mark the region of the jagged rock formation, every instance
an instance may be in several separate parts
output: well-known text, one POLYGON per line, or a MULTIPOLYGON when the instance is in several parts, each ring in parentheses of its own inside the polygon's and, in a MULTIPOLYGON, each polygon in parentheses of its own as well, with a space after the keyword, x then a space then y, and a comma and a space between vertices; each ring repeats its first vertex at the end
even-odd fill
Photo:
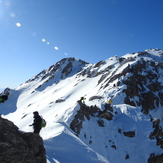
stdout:
POLYGON ((17 126, 15 126, 12 122, 7 120, 0 117, 0 162, 3 163, 46 163, 46 158, 45 149, 43 145, 43 141, 41 137, 37 134, 31 133, 24 133, 19 131, 17 126))
POLYGON ((159 69, 163 69, 163 68, 162 64, 159 64, 152 61, 145 62, 143 58, 142 59, 132 66, 130 66, 128 72, 130 72, 130 76, 125 80, 122 82, 128 87, 122 91, 126 94, 126 97, 124 101, 127 104, 134 106, 142 106, 142 111, 146 114, 148 114, 149 110, 155 109, 157 107, 161 105, 162 106, 163 106, 163 102, 159 100, 163 98, 163 92, 161 91, 163 88, 163 87, 159 81, 160 75, 159 77, 158 71, 159 69), (134 99, 135 97, 139 97, 139 101, 138 99, 136 102, 135 104, 134 99), (151 69, 151 66, 153 70, 148 70, 151 69), (148 88, 148 92, 147 90, 148 88))
POLYGON ((4 103, 7 99, 8 101, 9 94, 10 96, 9 90, 10 92, 10 88, 6 88, 3 92, 0 93, 0 100, 1 98, 0 103, 4 103))
POLYGON ((9 96, 10 95, 9 90, 10 92, 10 88, 6 88, 5 90, 0 93, 0 95, 5 95, 9 96))
POLYGON ((77 113, 74 118, 70 125, 70 127, 76 134, 76 135, 80 134, 80 131, 82 127, 82 121, 83 123, 85 116, 89 121, 91 117, 97 117, 100 119, 96 122, 100 125, 98 126, 104 127, 104 124, 102 119, 101 118, 107 119, 108 120, 112 120, 114 116, 113 114, 113 110, 111 106, 109 104, 105 104, 105 110, 101 111, 96 105, 94 106, 90 106, 90 107, 85 104, 81 102, 81 100, 77 101, 80 106, 80 110, 77 111, 77 113), (111 112, 112 110, 112 114, 111 112))
MULTIPOLYGON (((69 74, 74 75, 76 73, 81 71, 82 70, 81 68, 87 64, 88 64, 88 63, 82 60, 79 60, 76 66, 75 63, 76 61, 75 58, 65 58, 55 64, 49 67, 48 69, 44 70, 32 78, 25 82, 28 83, 32 81, 36 80, 40 78, 46 82, 48 82, 50 80, 55 78, 55 81, 53 82, 57 83, 60 79, 66 78, 69 74), (57 71, 58 72, 60 71, 62 72, 60 76, 58 76, 58 75, 57 71), (71 74, 72 70, 75 70, 73 74, 71 74)), ((40 85, 37 89, 41 87, 43 85, 40 85)))
POLYGON ((73 121, 71 122, 70 127, 76 134, 77 135, 79 134, 82 127, 82 121, 83 123, 85 116, 89 121, 90 117, 91 116, 92 116, 99 111, 99 110, 100 109, 95 106, 90 107, 84 104, 79 100, 80 101, 77 101, 80 106, 80 110, 78 110, 76 115, 75 116, 73 121))
POLYGON ((150 135, 150 137, 149 135, 150 139, 156 139, 156 145, 157 145, 161 148, 163 149, 163 134, 162 127, 160 125, 160 119, 156 119, 158 120, 153 120, 153 126, 154 130, 153 131, 150 135))

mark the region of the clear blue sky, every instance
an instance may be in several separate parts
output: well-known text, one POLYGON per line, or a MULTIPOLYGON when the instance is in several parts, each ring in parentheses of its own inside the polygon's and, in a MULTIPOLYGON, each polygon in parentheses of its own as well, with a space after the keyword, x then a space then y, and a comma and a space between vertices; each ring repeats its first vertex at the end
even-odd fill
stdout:
POLYGON ((145 50, 151 48, 158 48, 163 49, 163 0, 82 0, 0 0, 0 65, 1 73, 0 88, 10 87, 11 88, 15 88, 30 78, 36 75, 43 70, 49 67, 65 57, 74 57, 77 59, 81 59, 91 63, 96 63, 101 60, 104 60, 114 55, 121 56, 126 54, 145 50))

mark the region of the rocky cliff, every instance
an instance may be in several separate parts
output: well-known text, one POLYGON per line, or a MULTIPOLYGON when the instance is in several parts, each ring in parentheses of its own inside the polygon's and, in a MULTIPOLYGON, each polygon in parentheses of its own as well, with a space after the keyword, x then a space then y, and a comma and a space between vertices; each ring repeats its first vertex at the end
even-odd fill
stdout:
POLYGON ((31 133, 27 133, 19 131, 17 126, 16 126, 10 121, 6 119, 4 119, 0 117, 0 163, 46 163, 46 156, 42 138, 37 134, 31 133))

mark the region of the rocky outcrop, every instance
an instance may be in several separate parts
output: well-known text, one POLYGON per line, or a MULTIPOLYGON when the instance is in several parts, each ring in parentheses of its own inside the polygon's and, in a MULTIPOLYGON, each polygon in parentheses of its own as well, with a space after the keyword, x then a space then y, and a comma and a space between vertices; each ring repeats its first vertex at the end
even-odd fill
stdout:
POLYGON ((80 106, 80 110, 77 111, 77 113, 74 118, 70 125, 70 127, 77 135, 79 134, 82 127, 82 122, 83 122, 85 117, 89 120, 90 120, 90 116, 95 116, 93 115, 99 111, 99 110, 100 109, 95 106, 90 107, 86 105, 79 100, 80 101, 77 101, 80 106))
POLYGON ((143 113, 148 114, 150 109, 151 110, 154 109, 160 106, 160 105, 163 106, 163 102, 159 100, 163 97, 163 94, 161 90, 163 89, 163 87, 159 81, 158 69, 162 69, 162 65, 158 64, 157 66, 156 63, 148 61, 149 62, 146 62, 142 59, 139 61, 134 65, 130 66, 130 67, 128 71, 130 74, 127 79, 122 81, 127 87, 127 88, 123 90, 123 94, 124 92, 126 94, 126 98, 124 99, 124 103, 134 106, 141 106, 142 108, 143 113), (137 101, 133 98, 138 97, 140 98, 137 101), (152 66, 153 70, 153 71, 150 70, 152 66), (148 68, 149 66, 149 70, 148 68))
POLYGON ((100 119, 97 122, 100 127, 104 127, 104 121, 101 119, 104 119, 109 120, 109 121, 113 119, 114 115, 113 116, 113 111, 112 107, 108 104, 105 104, 104 106, 105 108, 102 112, 96 105, 94 106, 90 106, 90 107, 85 104, 81 102, 81 100, 80 100, 78 101, 77 101, 80 106, 80 108, 77 112, 77 113, 72 121, 70 125, 70 128, 75 132, 77 136, 80 134, 80 131, 82 127, 82 123, 85 119, 90 120, 90 117, 97 117, 100 119))
POLYGON ((155 119, 157 120, 153 120, 153 126, 154 130, 153 131, 150 135, 150 137, 149 135, 150 139, 156 139, 156 145, 163 149, 163 134, 162 127, 160 125, 160 119, 155 119))
POLYGON ((148 163, 163 163, 163 154, 155 156, 154 154, 151 154, 150 158, 148 159, 148 163))
POLYGON ((17 126, 15 126, 12 122, 7 120, 0 117, 0 163, 46 163, 46 158, 45 149, 43 145, 43 141, 41 137, 37 134, 31 133, 27 133, 21 132, 19 131, 17 126))
POLYGON ((4 103, 7 99, 8 100, 10 94, 9 90, 10 92, 10 88, 6 88, 5 90, 0 93, 0 103, 4 103))
POLYGON ((127 132, 123 132, 124 136, 129 137, 131 138, 135 136, 135 131, 129 131, 127 132))
MULTIPOLYGON (((29 83, 36 80, 40 79, 41 81, 44 80, 44 81, 40 87, 39 88, 43 85, 43 83, 47 82, 52 79, 54 79, 54 81, 52 81, 57 83, 60 79, 66 78, 73 70, 75 70, 74 72, 76 73, 82 71, 81 67, 84 67, 87 63, 88 65, 88 63, 84 61, 79 59, 80 60, 75 60, 75 58, 71 57, 69 58, 64 58, 55 64, 49 67, 49 68, 42 71, 38 74, 25 82, 25 83, 29 83), (58 71, 60 71, 61 72, 59 76, 58 71), (55 78, 57 75, 57 80, 55 80, 55 78)), ((73 74, 72 74, 70 75, 75 75, 73 74)), ((37 87, 36 89, 38 89, 37 87)))
POLYGON ((104 105, 105 109, 104 110, 99 112, 99 116, 97 117, 103 118, 109 120, 109 121, 113 119, 114 115, 113 114, 113 109, 110 104, 105 103, 107 104, 104 105))
POLYGON ((69 62, 64 68, 62 71, 62 75, 61 78, 62 80, 65 76, 66 77, 71 73, 73 66, 72 62, 69 62))

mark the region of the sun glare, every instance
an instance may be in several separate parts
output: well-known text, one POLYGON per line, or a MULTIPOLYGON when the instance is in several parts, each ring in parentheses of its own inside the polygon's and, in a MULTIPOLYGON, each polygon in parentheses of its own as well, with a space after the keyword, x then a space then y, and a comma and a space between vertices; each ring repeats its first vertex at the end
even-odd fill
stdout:
POLYGON ((46 42, 46 40, 44 39, 42 39, 42 42, 46 42))
POLYGON ((21 24, 20 23, 16 23, 16 24, 17 27, 21 27, 21 24))
POLYGON ((60 49, 59 48, 55 46, 54 49, 56 50, 60 49))

